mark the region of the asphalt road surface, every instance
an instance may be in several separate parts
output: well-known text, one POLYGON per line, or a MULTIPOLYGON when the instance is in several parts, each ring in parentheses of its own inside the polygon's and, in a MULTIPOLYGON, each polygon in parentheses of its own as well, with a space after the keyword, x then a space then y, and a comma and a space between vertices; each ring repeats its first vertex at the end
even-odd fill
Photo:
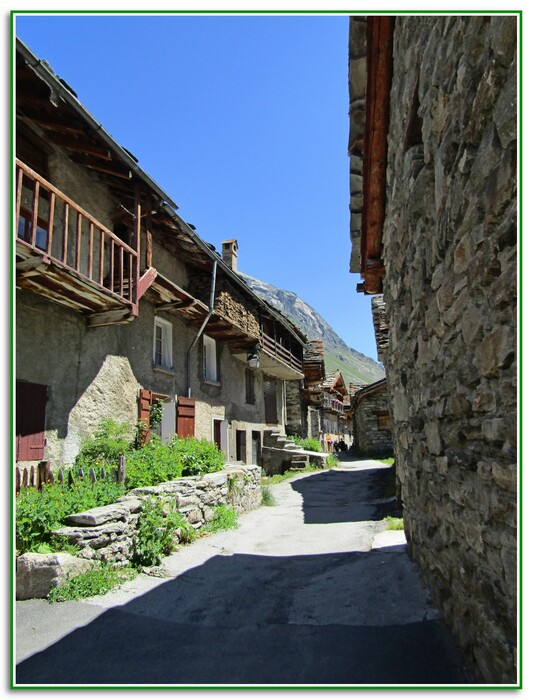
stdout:
POLYGON ((240 516, 238 530, 218 533, 184 547, 164 560, 165 579, 142 574, 116 592, 79 602, 51 603, 40 599, 16 603, 16 687, 46 686, 247 686, 447 686, 472 684, 459 651, 406 552, 402 532, 386 532, 383 518, 395 505, 383 497, 388 467, 373 461, 344 461, 338 469, 295 477, 271 488, 277 504, 240 516))

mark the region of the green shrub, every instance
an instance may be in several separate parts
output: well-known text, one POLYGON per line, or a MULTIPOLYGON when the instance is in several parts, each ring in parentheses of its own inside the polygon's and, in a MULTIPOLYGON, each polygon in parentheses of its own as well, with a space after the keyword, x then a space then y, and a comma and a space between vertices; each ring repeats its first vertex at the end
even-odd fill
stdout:
POLYGON ((173 442, 164 445, 158 436, 152 436, 149 442, 139 449, 130 451, 126 455, 126 486, 128 490, 143 486, 149 486, 179 478, 182 474, 183 464, 173 449, 173 442))
POLYGON ((76 600, 97 595, 103 595, 117 587, 127 580, 129 580, 135 576, 135 572, 129 568, 114 569, 110 564, 100 564, 87 571, 66 581, 58 587, 52 589, 48 595, 49 602, 60 602, 68 600, 76 600))
POLYGON ((224 455, 215 444, 203 439, 199 440, 191 437, 192 438, 175 439, 173 449, 175 454, 179 455, 183 465, 183 476, 190 476, 219 471, 224 467, 225 460, 224 455))
POLYGON ((75 463, 76 467, 96 469, 103 466, 107 469, 118 466, 119 457, 131 449, 132 444, 130 427, 125 423, 118 423, 112 419, 103 419, 99 424, 92 438, 87 438, 83 441, 81 449, 76 458, 75 463))
POLYGON ((152 436, 149 442, 140 449, 132 450, 126 454, 126 485, 128 489, 153 485, 182 477, 218 471, 222 469, 225 461, 223 453, 219 450, 215 444, 193 438, 175 438, 167 443, 163 444, 158 436, 152 436))
POLYGON ((99 506, 108 505, 124 494, 124 487, 108 479, 98 481, 94 484, 84 480, 75 479, 73 486, 57 484, 44 484, 41 492, 33 488, 23 489, 17 497, 15 513, 16 523, 16 545, 19 552, 35 551, 42 543, 47 543, 54 548, 54 540, 50 531, 66 523, 66 519, 68 515, 80 512, 99 506))
POLYGON ((319 439, 315 438, 302 438, 298 436, 288 436, 289 440, 300 446, 304 449, 309 451, 322 452, 322 447, 319 439))
POLYGON ((208 533, 213 533, 221 530, 234 529, 238 527, 238 515, 235 510, 228 506, 225 505, 215 506, 215 517, 202 528, 202 531, 208 533))
POLYGON ((191 527, 186 521, 183 515, 176 510, 170 502, 164 503, 154 498, 149 498, 145 502, 137 524, 136 532, 133 538, 131 562, 135 567, 154 566, 159 565, 163 557, 171 553, 175 547, 178 539, 175 531, 180 530, 185 540, 191 535, 190 531, 191 527))

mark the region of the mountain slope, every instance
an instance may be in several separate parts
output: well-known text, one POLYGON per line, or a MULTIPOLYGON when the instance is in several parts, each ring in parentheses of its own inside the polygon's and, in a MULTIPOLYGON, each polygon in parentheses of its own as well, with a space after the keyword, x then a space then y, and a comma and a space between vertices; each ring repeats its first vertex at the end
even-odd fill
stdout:
POLYGON ((270 304, 284 315, 298 327, 310 340, 317 339, 324 339, 324 345, 326 372, 330 372, 340 369, 347 385, 351 382, 359 385, 372 383, 384 377, 384 370, 382 365, 347 345, 324 319, 310 306, 302 300, 293 292, 280 289, 272 285, 256 279, 243 273, 238 273, 255 293, 270 304))

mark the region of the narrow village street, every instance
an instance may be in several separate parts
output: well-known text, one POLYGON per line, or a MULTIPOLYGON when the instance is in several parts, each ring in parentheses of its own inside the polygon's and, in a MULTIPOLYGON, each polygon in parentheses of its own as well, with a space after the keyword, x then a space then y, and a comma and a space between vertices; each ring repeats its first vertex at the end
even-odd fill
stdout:
POLYGON ((386 531, 385 517, 395 505, 384 491, 390 469, 378 461, 356 461, 348 453, 336 469, 297 476, 270 488, 277 504, 242 515, 237 530, 221 532, 184 547, 164 560, 165 579, 142 574, 118 591, 84 601, 51 604, 42 599, 16 603, 17 684, 63 685, 292 685, 420 685, 469 683, 461 656, 406 551, 402 531, 386 531))

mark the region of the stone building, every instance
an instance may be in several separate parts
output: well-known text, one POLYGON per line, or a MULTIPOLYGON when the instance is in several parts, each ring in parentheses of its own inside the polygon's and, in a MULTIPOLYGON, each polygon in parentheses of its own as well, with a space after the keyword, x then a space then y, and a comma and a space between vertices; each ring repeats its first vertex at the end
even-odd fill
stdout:
POLYGON ((517 187, 517 15, 449 16, 351 17, 349 42, 351 230, 352 245, 351 271, 361 273, 360 292, 384 295, 374 309, 381 335, 379 348, 386 368, 396 463, 401 484, 407 544, 446 619, 482 682, 493 684, 517 683, 517 248, 516 225, 517 187))
POLYGON ((389 395, 385 378, 356 391, 352 399, 354 445, 359 454, 366 456, 392 456, 393 448, 390 420, 389 395))
POLYGON ((216 442, 230 460, 261 464, 261 453, 271 431, 281 431, 286 422, 285 382, 303 379, 302 362, 306 339, 288 320, 254 294, 237 273, 237 241, 224 240, 221 256, 175 213, 177 206, 82 106, 73 91, 22 43, 17 41, 16 74, 16 235, 16 460, 22 467, 45 458, 55 465, 73 463, 83 439, 93 433, 101 419, 109 417, 132 426, 139 420, 147 422, 155 400, 162 400, 161 438, 190 435, 216 442))

